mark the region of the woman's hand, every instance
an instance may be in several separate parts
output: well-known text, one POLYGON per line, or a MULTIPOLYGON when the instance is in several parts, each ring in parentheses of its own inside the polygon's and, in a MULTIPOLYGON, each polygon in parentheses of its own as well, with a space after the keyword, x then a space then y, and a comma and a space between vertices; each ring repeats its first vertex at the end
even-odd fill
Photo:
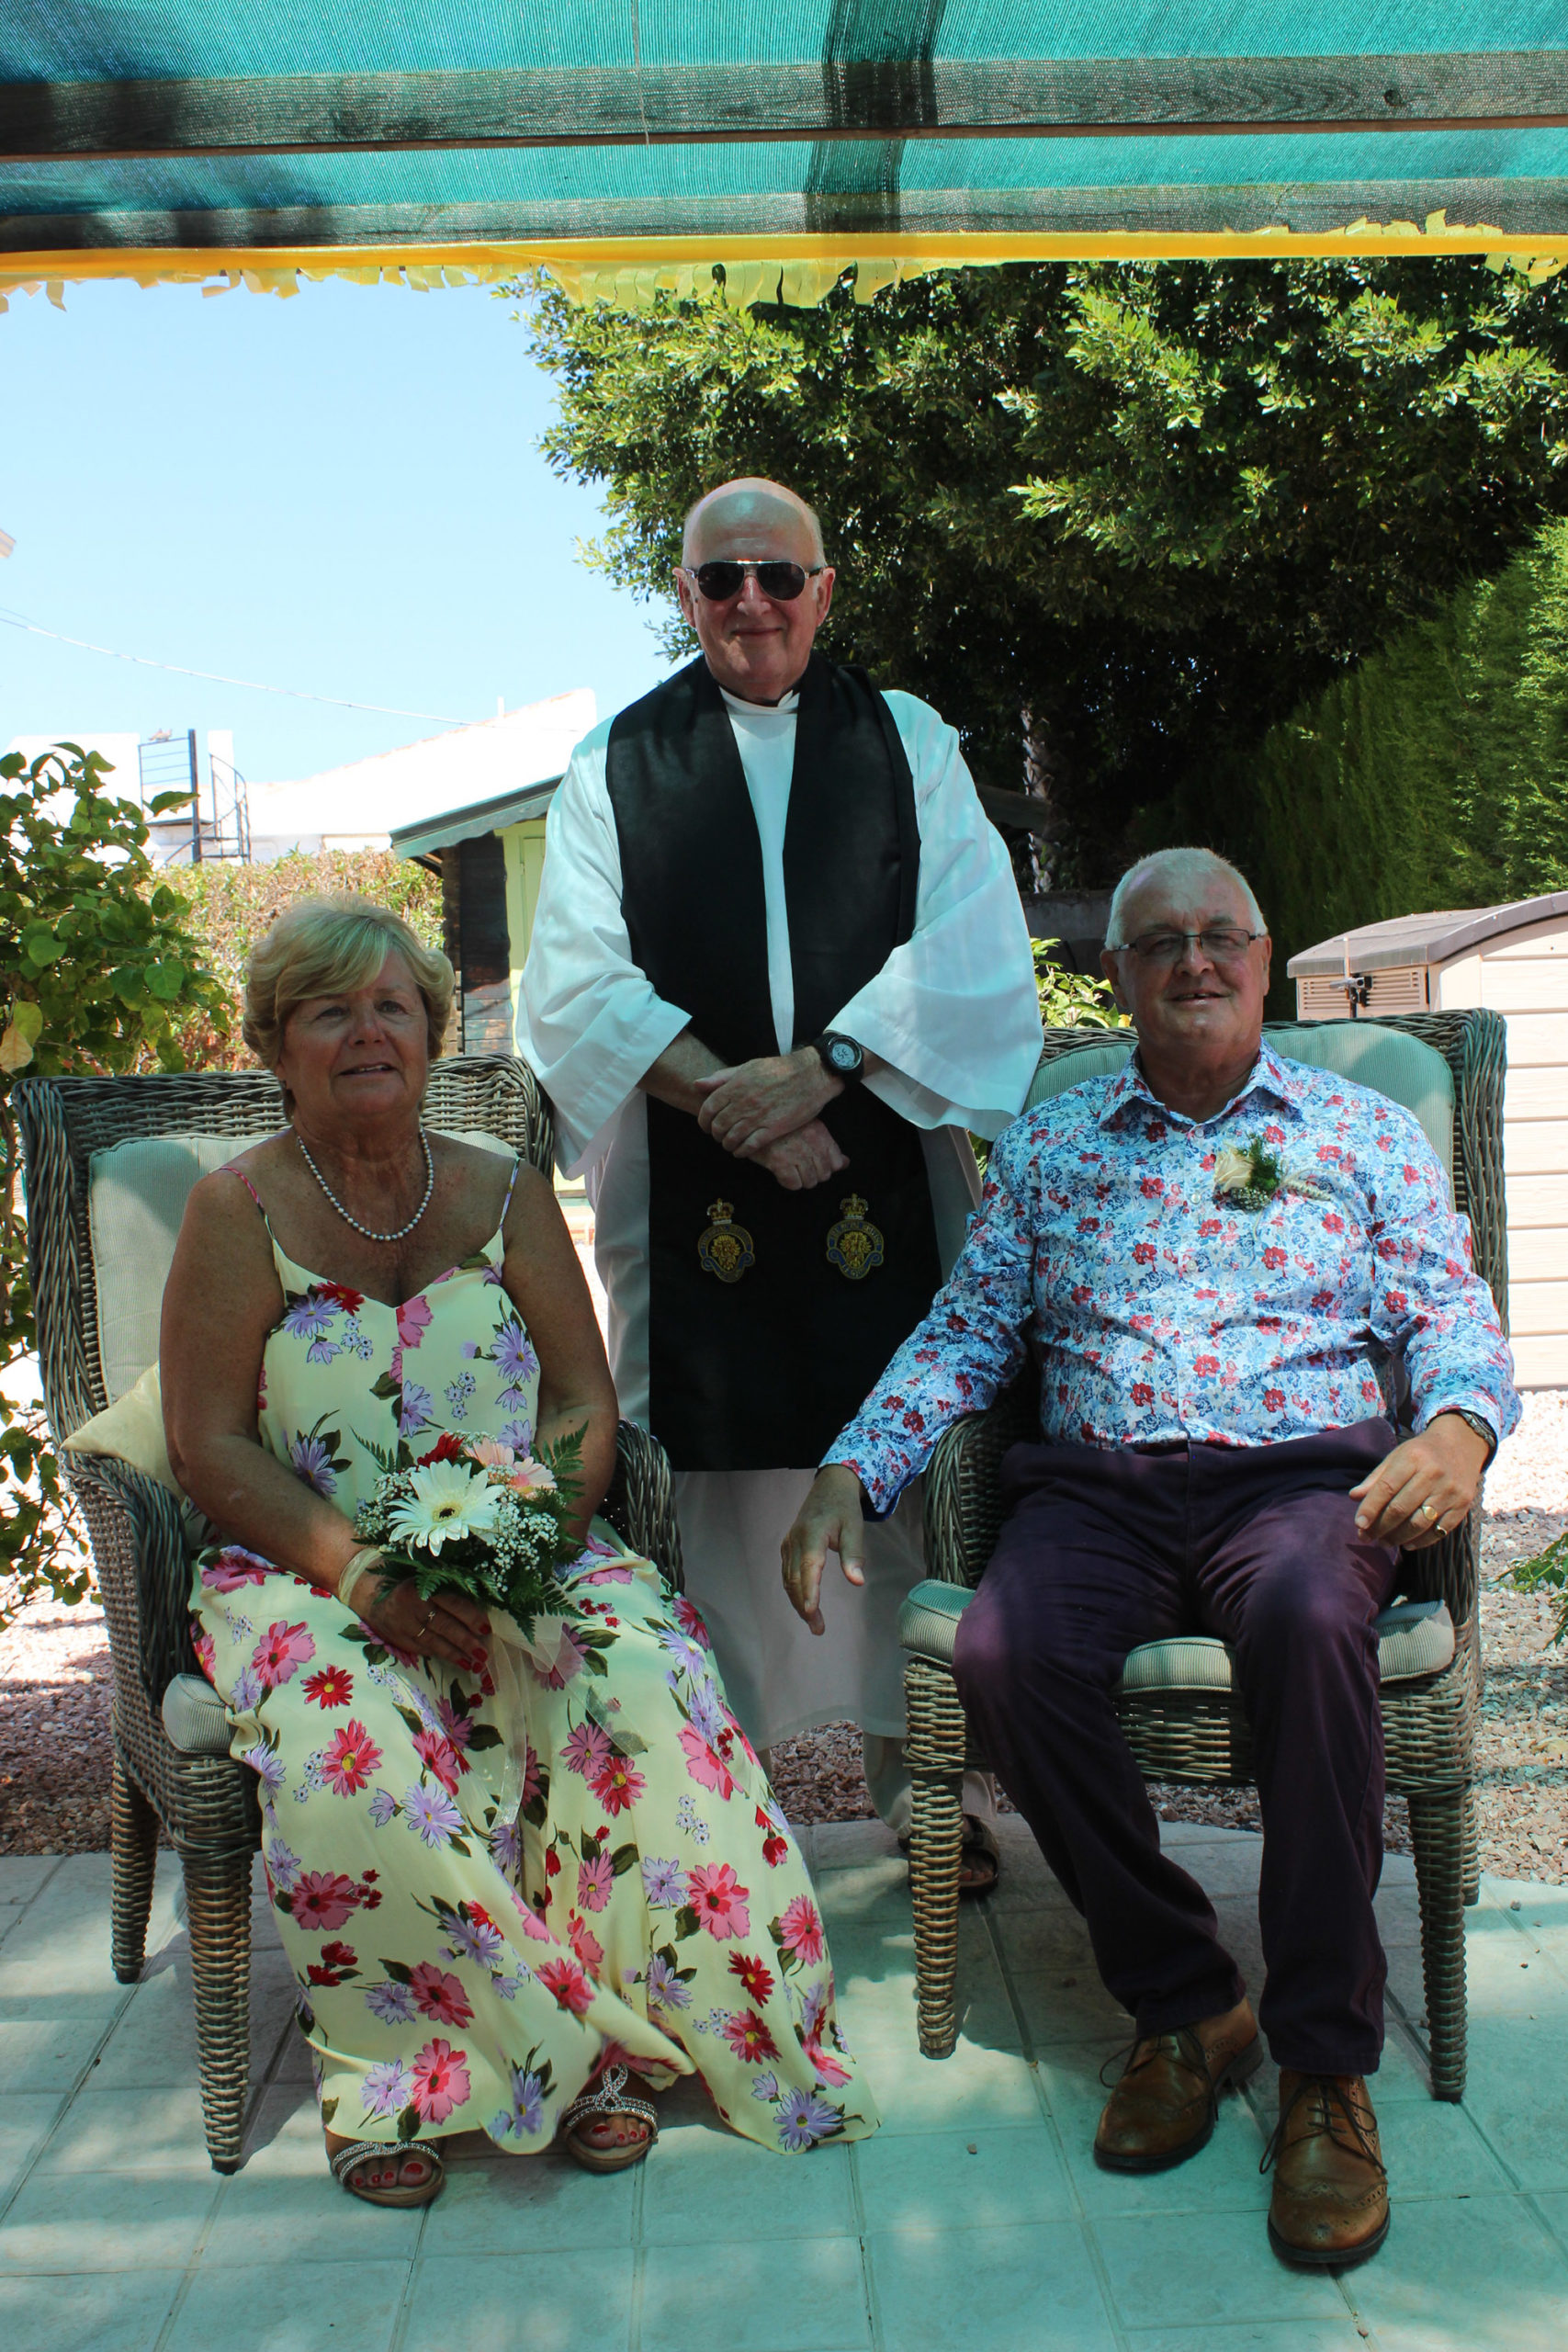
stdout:
POLYGON ((463 1671, 479 1671, 484 1665, 490 1631, 489 1618, 479 1603, 464 1595, 446 1590, 423 1600, 412 1579, 378 1579, 368 1575, 352 1600, 363 1621, 390 1646, 408 1654, 435 1657, 463 1671))

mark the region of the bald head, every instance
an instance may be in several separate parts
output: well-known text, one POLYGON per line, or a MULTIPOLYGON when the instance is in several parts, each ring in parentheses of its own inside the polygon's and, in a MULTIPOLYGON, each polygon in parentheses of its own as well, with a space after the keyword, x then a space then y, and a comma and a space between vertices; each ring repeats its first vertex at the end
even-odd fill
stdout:
POLYGON ((784 485, 761 478, 739 478, 706 493, 689 509, 683 526, 682 560, 692 567, 716 555, 731 553, 741 538, 754 533, 767 533, 772 551, 785 553, 784 547, 773 548, 774 535, 784 535, 791 543, 786 553, 806 565, 821 564, 825 560, 819 522, 815 511, 800 497, 784 485))

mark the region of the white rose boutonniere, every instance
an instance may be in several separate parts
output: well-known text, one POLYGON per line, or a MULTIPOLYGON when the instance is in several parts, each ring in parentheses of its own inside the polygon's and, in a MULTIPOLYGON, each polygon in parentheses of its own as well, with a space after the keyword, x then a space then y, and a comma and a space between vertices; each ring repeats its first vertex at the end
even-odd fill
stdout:
POLYGON ((1322 1199, 1329 1196, 1314 1179, 1287 1167, 1280 1156, 1267 1146, 1262 1136, 1254 1136, 1245 1149, 1226 1145, 1216 1155, 1213 1182, 1214 1203, 1249 1213, 1259 1212, 1282 1191, 1308 1198, 1322 1199))

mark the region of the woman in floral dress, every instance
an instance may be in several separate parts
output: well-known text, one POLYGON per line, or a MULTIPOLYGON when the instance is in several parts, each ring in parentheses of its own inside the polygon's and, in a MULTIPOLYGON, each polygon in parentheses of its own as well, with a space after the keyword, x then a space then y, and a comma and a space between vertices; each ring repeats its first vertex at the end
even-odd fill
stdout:
POLYGON ((654 2109, 616 2096, 623 2065, 657 2088, 695 2069, 737 2132, 788 2153, 874 2130, 877 2111, 838 2034, 825 1934, 804 1865, 762 1771, 728 1706, 699 1613, 588 1514, 613 1470, 616 1406, 587 1291, 547 1179, 421 1127, 418 1109, 451 999, 451 967, 387 911, 347 899, 307 901, 281 918, 254 954, 247 984, 245 1036, 283 1083, 290 1125, 193 1191, 165 1296, 161 1361, 171 1457, 183 1486, 231 1540, 201 1555, 196 1576, 197 1650, 231 1714, 233 1753, 258 1773, 268 1886, 299 1990, 334 2171, 370 2201, 423 2201, 441 2187, 440 2137, 479 2127, 508 2150, 540 2152, 561 2126, 570 2151, 597 2170, 637 2160, 652 2143, 654 2109), (578 1613, 524 1653, 520 1687, 499 1672, 479 1606, 378 1577, 350 1521, 400 1441, 417 1461, 483 1437, 523 1453, 581 1431, 584 1551, 570 1577, 578 1613), (353 1570, 351 1607, 334 1596, 353 1570))

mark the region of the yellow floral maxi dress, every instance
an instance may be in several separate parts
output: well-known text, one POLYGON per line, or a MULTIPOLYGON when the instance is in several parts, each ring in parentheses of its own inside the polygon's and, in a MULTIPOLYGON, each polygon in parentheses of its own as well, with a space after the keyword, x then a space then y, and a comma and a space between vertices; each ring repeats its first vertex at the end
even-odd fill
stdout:
MULTIPOLYGON (((728 2123, 749 2138, 788 2152, 874 2130, 878 2115, 838 2031, 825 1933, 802 1858, 722 1690, 700 1614, 599 1523, 571 1577, 579 1607, 547 1674, 523 1661, 521 1736, 491 1679, 393 1650, 325 1593, 232 1544, 202 1553, 194 1579, 197 1654, 231 1713, 233 1753, 259 1775, 267 1881, 313 2054, 323 2120, 338 2133, 386 2143, 482 2128, 507 2150, 537 2153, 606 2056, 623 2056, 657 2087, 697 2069, 728 2123), (502 1818, 500 1802, 509 1746, 525 1758, 521 1815, 502 1818)), ((349 1514, 379 1475, 370 1446, 430 1452, 445 1433, 530 1444, 539 1374, 534 1350, 502 1283, 501 1234, 397 1309, 312 1275, 273 1247, 287 1306, 265 1347, 258 1421, 263 1444, 349 1514)))

